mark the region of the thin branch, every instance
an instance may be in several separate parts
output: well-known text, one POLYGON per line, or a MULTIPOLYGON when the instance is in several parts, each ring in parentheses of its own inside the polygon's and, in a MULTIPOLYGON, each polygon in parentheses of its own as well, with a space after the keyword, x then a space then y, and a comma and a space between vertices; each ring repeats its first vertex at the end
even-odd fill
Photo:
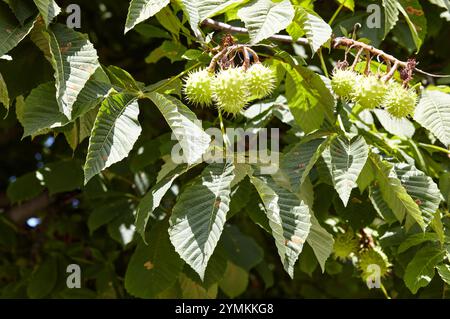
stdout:
MULTIPOLYGON (((332 48, 337 49, 342 47, 349 48, 355 48, 370 52, 373 56, 380 56, 385 61, 387 65, 396 64, 400 67, 405 68, 408 62, 402 61, 391 55, 383 51, 365 43, 344 37, 338 37, 331 40, 332 48)), ((229 24, 213 20, 214 19, 207 18, 201 23, 205 26, 208 26, 216 30, 229 31, 227 32, 233 33, 248 34, 248 30, 246 28, 233 26, 229 24)), ((305 38, 299 38, 295 42, 291 36, 276 34, 267 39, 287 43, 295 43, 303 45, 309 45, 309 41, 305 38)), ((428 73, 415 67, 415 71, 421 74, 437 78, 448 78, 450 75, 439 75, 428 73)))
POLYGON ((52 201, 47 192, 45 192, 38 196, 20 205, 15 206, 10 209, 7 213, 7 215, 14 223, 18 224, 22 224, 29 218, 35 215, 39 211, 49 206, 52 201))

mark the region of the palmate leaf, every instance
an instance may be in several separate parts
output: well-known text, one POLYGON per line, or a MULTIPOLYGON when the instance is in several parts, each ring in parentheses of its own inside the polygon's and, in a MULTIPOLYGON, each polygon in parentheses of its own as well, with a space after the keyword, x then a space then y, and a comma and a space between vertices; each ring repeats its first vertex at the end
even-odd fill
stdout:
POLYGON ((238 16, 244 23, 249 32, 251 44, 255 44, 273 35, 289 26, 295 16, 294 8, 289 0, 285 0, 277 2, 269 0, 255 0, 250 3, 238 11, 238 16))
POLYGON ((169 233, 171 242, 182 259, 186 261, 199 275, 202 280, 209 260, 212 255, 223 230, 229 208, 231 188, 230 185, 234 177, 234 165, 230 162, 223 163, 214 163, 207 166, 203 171, 201 176, 195 180, 193 184, 187 187, 181 195, 173 208, 170 223, 169 233))
POLYGON ((200 36, 201 32, 199 28, 199 24, 205 19, 213 16, 219 13, 232 6, 235 6, 245 1, 243 0, 181 0, 184 10, 187 15, 190 25, 196 36, 200 36))
POLYGON ((63 25, 57 24, 46 29, 41 25, 33 31, 32 38, 35 43, 43 52, 55 71, 56 89, 56 96, 60 111, 69 119, 72 120, 72 113, 74 104, 83 88, 94 73, 100 66, 96 51, 92 44, 88 39, 87 35, 82 34, 72 30, 63 25))
POLYGON ((450 94, 445 93, 438 91, 424 90, 414 113, 414 120, 434 134, 446 147, 450 147, 450 94))
POLYGON ((0 3, 0 57, 8 52, 15 47, 30 32, 33 27, 35 20, 31 19, 23 25, 20 24, 14 16, 5 5, 0 3))
POLYGON ((394 169, 397 176, 408 193, 419 207, 422 212, 424 221, 426 225, 429 225, 433 218, 439 206, 441 199, 440 191, 434 181, 423 172, 408 164, 402 163, 394 165, 394 169))
POLYGON ((317 139, 304 143, 298 143, 282 157, 280 166, 289 178, 293 190, 296 191, 303 183, 316 162, 318 160, 322 153, 331 141, 331 137, 326 139, 317 139))
POLYGON ((287 31, 293 38, 295 40, 304 35, 305 35, 313 52, 317 51, 330 39, 332 34, 332 30, 330 26, 319 16, 317 14, 306 9, 301 6, 295 6, 295 16, 292 23, 287 27, 287 31))
POLYGON ((45 22, 46 26, 48 26, 53 19, 61 12, 61 9, 54 0, 33 0, 45 22))
POLYGON ((139 23, 144 21, 149 18, 153 16, 170 3, 170 0, 131 0, 128 12, 124 33, 126 33, 135 27, 139 23))
POLYGON ((357 187, 357 179, 367 160, 369 149, 363 137, 357 136, 350 140, 345 137, 339 137, 333 140, 329 148, 328 148, 321 154, 329 170, 333 183, 338 194, 344 205, 346 207, 353 188, 357 187))
POLYGON ((85 175, 85 184, 94 176, 106 168, 115 163, 120 161, 128 155, 141 132, 141 127, 138 121, 139 108, 136 96, 131 94, 123 93, 117 93, 109 96, 102 104, 96 119, 90 140, 84 169, 85 175))
POLYGON ((304 200, 299 199, 296 195, 287 189, 276 184, 270 176, 266 177, 260 177, 252 176, 251 181, 257 190, 265 207, 270 226, 283 267, 292 279, 294 272, 294 266, 303 248, 305 242, 310 231, 311 224, 310 219, 310 212, 308 207, 304 200))
POLYGON ((125 277, 125 287, 128 292, 134 296, 144 298, 153 298, 157 294, 172 286, 176 281, 183 267, 183 262, 176 253, 170 243, 167 232, 167 222, 158 222, 151 230, 149 238, 149 246, 140 241, 129 263, 125 277))
POLYGON ((154 92, 145 94, 158 108, 171 128, 183 152, 181 156, 184 162, 190 165, 200 160, 202 156, 208 148, 211 140, 210 136, 204 132, 199 121, 194 113, 186 106, 182 102, 171 96, 154 92))
POLYGON ((370 159, 376 174, 376 176, 383 199, 399 221, 403 221, 406 215, 408 216, 418 223, 421 228, 424 229, 426 225, 419 207, 407 192, 401 182, 397 177, 391 164, 383 160, 378 156, 374 154, 371 154, 370 159))
POLYGON ((413 294, 417 293, 418 289, 426 286, 430 283, 434 276, 435 272, 435 268, 444 258, 445 254, 445 250, 436 247, 430 246, 426 246, 418 251, 414 257, 409 263, 406 268, 405 273, 403 278, 406 285, 410 290, 413 294))

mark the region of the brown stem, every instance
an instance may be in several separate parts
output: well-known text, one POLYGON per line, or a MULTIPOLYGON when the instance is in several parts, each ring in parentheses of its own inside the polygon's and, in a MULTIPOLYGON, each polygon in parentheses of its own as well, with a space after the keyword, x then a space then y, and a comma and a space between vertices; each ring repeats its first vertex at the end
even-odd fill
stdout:
MULTIPOLYGON (((336 49, 342 47, 347 47, 345 48, 354 47, 369 51, 372 55, 376 56, 378 55, 385 60, 386 64, 390 62, 395 64, 397 62, 399 66, 403 68, 406 67, 407 62, 401 61, 393 56, 381 50, 362 42, 344 37, 338 37, 331 40, 332 48, 336 49)), ((234 33, 248 34, 248 30, 245 28, 232 26, 226 23, 221 22, 208 18, 201 23, 205 25, 217 30, 222 30, 234 33)), ((307 38, 298 38, 295 42, 291 36, 276 34, 268 38, 268 39, 286 43, 295 43, 303 45, 309 45, 307 38)), ((414 71, 431 77, 440 78, 449 78, 450 75, 440 75, 432 74, 414 67, 414 71)))
POLYGON ((394 74, 400 64, 398 61, 396 61, 393 66, 387 74, 382 77, 382 81, 386 82, 390 80, 394 74))
POLYGON ((250 65, 250 58, 248 48, 244 47, 243 49, 242 47, 243 56, 244 54, 244 59, 243 68, 245 72, 249 67, 250 65))
POLYGON ((360 48, 356 55, 351 67, 352 70, 355 70, 356 66, 359 61, 361 55, 364 50, 363 48, 360 48))

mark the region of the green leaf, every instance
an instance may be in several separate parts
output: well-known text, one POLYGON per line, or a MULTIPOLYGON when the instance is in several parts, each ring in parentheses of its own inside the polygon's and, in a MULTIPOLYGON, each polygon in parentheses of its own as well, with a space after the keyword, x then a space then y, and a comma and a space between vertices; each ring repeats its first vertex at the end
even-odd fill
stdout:
POLYGON ((357 187, 357 179, 367 160, 369 150, 364 138, 360 136, 356 136, 350 140, 345 137, 339 137, 333 140, 329 148, 328 148, 321 154, 329 170, 335 188, 345 207, 346 206, 350 197, 352 189, 357 187))
POLYGON ((7 195, 11 202, 11 203, 15 203, 31 199, 35 197, 41 193, 44 189, 44 187, 41 180, 36 177, 36 172, 32 172, 21 176, 9 185, 7 189, 7 195))
POLYGON ((426 225, 429 225, 433 218, 439 206, 441 199, 441 195, 439 189, 432 179, 416 168, 408 164, 401 163, 394 165, 394 169, 397 176, 408 193, 419 207, 422 212, 424 221, 426 225))
POLYGON ((377 212, 380 216, 382 218, 388 223, 391 224, 397 221, 397 218, 393 211, 390 209, 386 202, 383 198, 380 189, 380 187, 375 185, 369 187, 369 197, 371 201, 373 206, 377 212))
POLYGON ((125 288, 133 296, 144 298, 152 298, 157 294, 171 287, 176 281, 183 267, 183 262, 176 253, 170 243, 167 232, 167 222, 159 222, 154 226, 150 232, 149 243, 149 247, 140 241, 129 263, 125 276, 125 288))
POLYGON ((302 185, 300 189, 298 194, 299 198, 305 201, 309 208, 311 217, 310 219, 311 223, 311 226, 309 234, 307 238, 307 242, 312 249, 316 258, 320 265, 323 273, 325 270, 325 265, 327 260, 330 256, 333 250, 334 242, 333 236, 329 233, 322 227, 312 211, 314 204, 314 191, 313 186, 309 178, 302 185))
POLYGON ((442 280, 448 285, 450 285, 450 265, 446 264, 443 264, 436 266, 436 268, 442 280))
POLYGON ((331 142, 331 138, 326 139, 317 139, 304 143, 301 142, 296 144, 282 157, 280 167, 288 175, 293 191, 298 190, 303 183, 316 162, 324 150, 331 142))
POLYGON ((402 253, 406 251, 410 248, 421 244, 428 241, 438 241, 439 239, 438 235, 434 233, 418 233, 407 237, 406 240, 403 241, 398 248, 398 253, 402 253))
POLYGON ((288 26, 287 31, 293 38, 295 40, 304 35, 305 35, 312 50, 314 54, 316 52, 331 38, 332 32, 331 27, 318 15, 314 12, 306 9, 300 6, 295 6, 295 16, 292 23, 288 26))
POLYGON ((335 105, 335 101, 333 96, 320 76, 312 71, 302 66, 282 63, 287 72, 286 77, 286 96, 290 110, 295 120, 306 133, 319 129, 326 118, 330 121, 334 118, 333 111, 335 105))
POLYGON ((9 97, 7 86, 5 82, 1 73, 0 74, 0 104, 3 104, 8 111, 10 102, 9 97))
POLYGON ((413 124, 406 118, 396 118, 390 115, 386 110, 378 109, 373 110, 384 129, 391 134, 407 138, 411 138, 415 132, 415 128, 413 124))
POLYGON ((118 216, 129 210, 130 205, 127 200, 120 199, 109 202, 104 205, 100 205, 96 206, 94 210, 90 214, 88 218, 87 224, 89 229, 90 234, 93 234, 96 230, 102 226, 107 224, 113 220, 118 216))
POLYGON ((180 288, 182 292, 182 298, 187 299, 215 299, 217 296, 218 288, 217 284, 212 285, 207 289, 202 286, 189 277, 182 273, 181 273, 179 278, 180 288))
POLYGON ((63 25, 56 24, 47 29, 40 25, 33 33, 32 38, 38 47, 43 51, 45 56, 52 66, 55 71, 54 75, 56 82, 56 97, 60 110, 68 119, 72 119, 72 113, 74 104, 83 88, 91 77, 100 66, 95 48, 88 39, 87 35, 76 32, 63 25))
POLYGON ((82 187, 83 183, 83 172, 81 164, 78 160, 64 160, 62 161, 56 162, 45 165, 44 167, 38 170, 38 174, 42 175, 43 180, 45 185, 48 189, 50 195, 71 191, 82 187))
POLYGON ((16 47, 18 43, 26 37, 33 27, 35 21, 33 18, 22 26, 16 19, 12 13, 6 7, 6 11, 3 7, 0 7, 0 57, 8 52, 15 47, 16 47))
POLYGON ((385 20, 384 25, 384 38, 391 31, 396 24, 398 20, 399 11, 397 7, 398 3, 397 0, 383 0, 382 3, 383 4, 385 20))
POLYGON ((236 265, 232 262, 228 262, 227 265, 226 271, 222 279, 219 284, 220 289, 230 298, 234 298, 244 293, 247 288, 249 280, 249 276, 248 272, 244 269, 236 265))
POLYGON ((450 95, 439 91, 424 90, 415 111, 414 120, 434 134, 446 147, 450 147, 450 95))
POLYGON ((33 89, 25 101, 24 113, 21 122, 24 128, 24 137, 41 134, 42 132, 46 133, 45 129, 59 127, 67 123, 68 121, 67 117, 62 113, 59 110, 57 102, 55 98, 56 90, 53 81, 39 85, 37 88, 33 89))
POLYGON ((199 275, 203 280, 208 261, 215 248, 223 230, 229 206, 231 189, 230 185, 234 177, 234 164, 227 162, 223 163, 214 163, 207 166, 200 177, 195 180, 193 184, 186 188, 179 198, 172 211, 169 232, 171 241, 177 252, 199 275))
POLYGON ((426 225, 419 207, 407 192, 396 175, 391 164, 382 160, 377 156, 372 154, 371 161, 376 172, 377 179, 383 199, 385 200, 388 206, 393 212, 399 221, 403 221, 404 217, 407 215, 413 218, 419 225, 424 230, 426 225))
POLYGON ((222 239, 224 248, 227 253, 229 261, 233 263, 237 266, 242 268, 248 272, 262 261, 264 254, 263 249, 258 245, 254 239, 241 233, 238 227, 234 226, 225 226, 222 239))
POLYGON ((208 263, 203 281, 201 280, 199 276, 191 267, 186 264, 183 272, 200 285, 206 289, 210 288, 218 283, 223 277, 225 273, 227 266, 227 255, 223 247, 222 240, 220 240, 215 250, 208 263))
POLYGON ((260 177, 252 176, 251 181, 256 188, 263 202, 266 209, 268 219, 281 261, 286 271, 292 279, 294 272, 294 266, 302 249, 310 230, 311 225, 310 220, 310 212, 308 206, 293 193, 286 189, 276 184, 271 177, 260 177))
POLYGON ((420 49, 422 44, 425 39, 427 31, 427 21, 423 10, 419 0, 397 0, 396 2, 397 8, 402 14, 405 18, 409 28, 411 32, 412 37, 417 49, 417 53, 420 49))
POLYGON ((314 215, 311 215, 311 225, 310 232, 307 238, 307 242, 311 247, 320 265, 323 273, 325 270, 325 266, 326 262, 331 255, 333 251, 334 241, 333 236, 322 227, 314 215))
POLYGON ((445 251, 435 247, 430 246, 422 248, 418 251, 414 257, 409 263, 406 268, 404 276, 404 281, 406 285, 413 294, 416 294, 419 289, 426 286, 430 283, 434 276, 435 272, 435 267, 443 260, 445 255, 445 251))
POLYGON ((441 192, 445 202, 450 203, 450 172, 444 172, 439 178, 439 188, 441 192))
POLYGON ((33 0, 45 22, 46 26, 48 26, 55 17, 58 16, 61 11, 61 9, 54 0, 33 0))
POLYGON ((126 21, 125 29, 124 33, 126 34, 129 30, 133 29, 137 24, 146 20, 154 15, 169 4, 171 0, 131 0, 126 21))
POLYGON ((54 288, 56 284, 58 273, 58 269, 57 260, 53 257, 48 257, 41 263, 33 274, 27 288, 27 294, 29 297, 34 299, 43 298, 47 296, 51 293, 54 288))
POLYGON ((238 11, 238 16, 244 23, 249 32, 251 44, 255 44, 265 39, 266 39, 289 26, 293 19, 295 14, 294 9, 289 0, 285 0, 277 2, 274 2, 270 0, 255 0, 250 3, 238 11))
POLYGON ((337 2, 341 4, 345 7, 352 11, 354 11, 354 9, 355 5, 354 0, 337 0, 337 2))
POLYGON ((21 25, 24 25, 26 20, 32 16, 36 16, 38 11, 33 2, 28 0, 3 0, 3 2, 7 3, 9 7, 21 25))
POLYGON ((85 184, 94 176, 101 172, 104 169, 126 157, 133 147, 141 132, 141 127, 138 121, 139 107, 137 99, 134 95, 125 93, 120 93, 111 95, 103 102, 98 113, 90 139, 84 170, 85 174, 85 184))
POLYGON ((183 60, 182 56, 186 49, 183 45, 177 42, 171 41, 166 40, 157 48, 152 51, 149 56, 146 57, 145 62, 148 63, 157 63, 160 59, 165 58, 169 58, 172 64, 177 61, 181 61, 183 60))
POLYGON ((182 158, 189 165, 194 163, 201 159, 202 156, 208 148, 211 139, 209 135, 204 132, 195 114, 190 109, 177 99, 171 96, 154 92, 146 94, 158 108, 171 128, 183 151, 182 158))
POLYGON ((137 232, 140 233, 145 242, 145 230, 149 219, 154 210, 159 206, 162 199, 166 193, 172 185, 175 179, 184 173, 191 168, 184 164, 176 167, 167 174, 150 189, 140 202, 137 208, 136 215, 136 219, 135 224, 137 232))
POLYGON ((184 9, 189 21, 190 25, 196 36, 202 35, 198 25, 204 20, 209 17, 211 17, 229 8, 241 3, 245 0, 181 0, 184 9))

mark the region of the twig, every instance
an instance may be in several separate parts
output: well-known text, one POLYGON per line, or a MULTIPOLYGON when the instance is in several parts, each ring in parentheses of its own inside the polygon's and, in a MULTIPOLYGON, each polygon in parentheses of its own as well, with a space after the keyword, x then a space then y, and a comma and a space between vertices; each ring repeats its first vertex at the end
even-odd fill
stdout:
POLYGON ((52 201, 47 192, 45 192, 38 196, 20 205, 16 206, 12 208, 7 212, 7 216, 15 223, 20 225, 24 223, 27 219, 33 216, 34 214, 50 205, 52 201))
MULTIPOLYGON (((408 62, 402 61, 387 53, 368 44, 344 37, 338 37, 331 40, 331 48, 337 49, 341 47, 350 48, 350 47, 369 52, 375 56, 380 56, 385 61, 388 66, 397 62, 398 67, 406 68, 408 62)), ((233 33, 248 34, 248 30, 246 28, 233 26, 229 24, 213 20, 214 19, 207 18, 201 23, 205 26, 208 26, 216 30, 221 30, 233 33)), ((303 45, 309 45, 308 39, 304 38, 298 38, 295 42, 291 36, 276 34, 268 38, 268 39, 286 43, 295 43, 303 45)), ((438 78, 448 78, 450 75, 440 75, 432 74, 414 67, 414 71, 427 76, 438 78)))

